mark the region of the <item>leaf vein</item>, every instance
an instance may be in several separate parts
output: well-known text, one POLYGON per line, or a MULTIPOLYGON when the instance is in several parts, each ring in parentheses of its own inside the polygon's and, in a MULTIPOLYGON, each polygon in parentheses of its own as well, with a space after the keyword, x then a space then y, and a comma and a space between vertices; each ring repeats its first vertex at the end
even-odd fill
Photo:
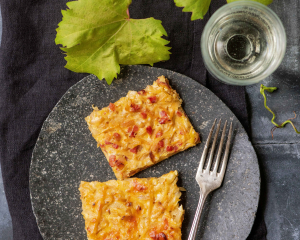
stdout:
POLYGON ((112 35, 109 39, 102 44, 96 51, 81 64, 76 68, 74 69, 76 70, 80 67, 84 65, 85 63, 86 62, 96 54, 109 40, 120 32, 123 27, 128 23, 126 22, 118 29, 120 30, 116 31, 116 33, 112 35))
MULTIPOLYGON (((65 39, 65 38, 70 36, 74 34, 78 34, 78 33, 94 29, 99 28, 115 23, 123 21, 125 21, 125 19, 124 19, 117 21, 102 25, 96 26, 97 27, 88 28, 78 31, 74 32, 70 34, 66 35, 62 38, 60 39, 65 39)), ((73 24, 69 24, 67 25, 71 25, 73 24)))

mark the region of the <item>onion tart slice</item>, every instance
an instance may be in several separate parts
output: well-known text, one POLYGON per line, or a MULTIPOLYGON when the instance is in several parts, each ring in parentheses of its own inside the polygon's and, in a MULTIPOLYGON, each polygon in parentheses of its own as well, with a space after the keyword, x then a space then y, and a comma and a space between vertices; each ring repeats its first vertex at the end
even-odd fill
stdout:
POLYGON ((79 190, 80 190, 82 203, 82 213, 85 220, 85 228, 87 232, 87 236, 89 240, 107 240, 118 239, 123 240, 127 239, 136 240, 181 240, 181 228, 184 215, 184 209, 178 204, 181 194, 180 190, 176 185, 178 177, 177 171, 173 171, 158 178, 152 178, 144 179, 132 178, 124 180, 111 180, 103 183, 99 182, 81 182, 79 190))
POLYGON ((177 153, 185 150, 195 145, 200 142, 199 134, 195 131, 188 118, 181 106, 182 102, 177 92, 171 88, 167 79, 162 75, 151 85, 140 91, 129 91, 127 95, 116 102, 100 110, 95 106, 94 111, 85 119, 93 136, 106 157, 116 176, 120 180, 127 178, 142 170, 147 168, 177 153))

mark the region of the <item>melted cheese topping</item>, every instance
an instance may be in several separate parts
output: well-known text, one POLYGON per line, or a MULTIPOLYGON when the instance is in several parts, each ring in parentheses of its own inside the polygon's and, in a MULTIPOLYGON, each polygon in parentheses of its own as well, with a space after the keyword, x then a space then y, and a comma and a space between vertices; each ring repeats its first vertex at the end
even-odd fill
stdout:
POLYGON ((114 172, 118 179, 125 179, 146 168, 169 157, 174 154, 193 146, 200 142, 199 134, 195 131, 188 118, 181 107, 182 101, 177 92, 170 87, 168 80, 162 75, 153 84, 138 92, 129 90, 128 95, 100 110, 96 107, 91 115, 86 117, 86 121, 93 136, 101 148, 114 172))
POLYGON ((118 180, 112 180, 103 183, 99 182, 81 182, 79 190, 80 190, 83 210, 82 214, 85 220, 85 227, 87 234, 89 240, 110 240, 114 239, 125 240, 181 240, 181 227, 184 215, 184 210, 178 203, 180 199, 181 193, 176 184, 178 177, 177 171, 173 171, 158 178, 139 179, 135 178, 127 179, 122 181, 118 180))

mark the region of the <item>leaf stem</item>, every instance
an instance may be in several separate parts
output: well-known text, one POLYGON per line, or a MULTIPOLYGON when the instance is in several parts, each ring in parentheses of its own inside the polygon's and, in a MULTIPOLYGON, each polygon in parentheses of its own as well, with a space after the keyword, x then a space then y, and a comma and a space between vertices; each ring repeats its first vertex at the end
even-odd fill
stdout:
POLYGON ((128 19, 130 19, 129 8, 127 8, 127 11, 128 19))

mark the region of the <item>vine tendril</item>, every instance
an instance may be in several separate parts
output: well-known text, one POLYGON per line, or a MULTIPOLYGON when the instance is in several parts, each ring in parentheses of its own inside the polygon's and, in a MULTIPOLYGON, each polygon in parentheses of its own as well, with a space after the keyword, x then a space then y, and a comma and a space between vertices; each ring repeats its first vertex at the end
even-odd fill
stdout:
POLYGON ((267 87, 262 84, 261 83, 260 89, 260 93, 263 95, 264 99, 264 105, 267 110, 271 113, 272 113, 273 116, 271 120, 272 124, 276 125, 271 129, 272 140, 273 139, 273 135, 274 131, 278 128, 283 128, 286 124, 290 123, 294 129, 297 134, 300 134, 300 130, 299 132, 297 129, 291 120, 295 119, 297 116, 294 110, 295 117, 294 115, 294 117, 287 120, 280 124, 278 124, 274 121, 276 116, 274 112, 267 106, 267 99, 265 95, 265 90, 271 93, 278 89, 276 88, 278 87, 267 87))

